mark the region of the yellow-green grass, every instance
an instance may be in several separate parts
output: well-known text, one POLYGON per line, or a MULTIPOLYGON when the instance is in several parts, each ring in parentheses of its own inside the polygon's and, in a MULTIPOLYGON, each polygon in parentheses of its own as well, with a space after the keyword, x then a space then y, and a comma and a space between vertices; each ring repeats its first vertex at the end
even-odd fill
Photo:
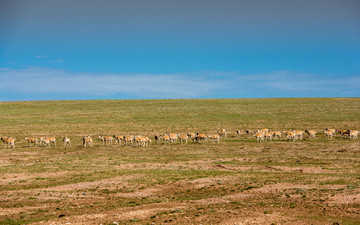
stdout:
POLYGON ((360 129, 360 98, 291 98, 285 99, 222 99, 200 100, 124 100, 13 102, 0 103, 0 136, 11 136, 17 138, 14 150, 2 147, 0 157, 0 224, 47 223, 70 224, 152 224, 200 224, 237 224, 241 223, 280 224, 359 224, 360 202, 360 141, 344 139, 337 135, 331 140, 325 140, 323 133, 324 128, 347 129, 360 129), (168 132, 180 133, 193 132, 215 133, 222 128, 229 132, 228 138, 221 140, 219 145, 211 142, 167 145, 154 143, 144 148, 125 147, 117 145, 105 146, 96 138, 100 135, 146 135, 152 138, 157 134, 168 132), (235 130, 253 129, 268 128, 275 130, 312 129, 319 132, 315 140, 306 139, 293 142, 285 140, 259 143, 250 135, 236 136, 235 130), (25 139, 27 137, 53 136, 57 137, 57 146, 49 148, 43 146, 30 148, 25 139), (83 148, 80 138, 88 133, 94 137, 94 148, 83 148), (63 148, 61 138, 66 135, 71 138, 72 147, 63 148))

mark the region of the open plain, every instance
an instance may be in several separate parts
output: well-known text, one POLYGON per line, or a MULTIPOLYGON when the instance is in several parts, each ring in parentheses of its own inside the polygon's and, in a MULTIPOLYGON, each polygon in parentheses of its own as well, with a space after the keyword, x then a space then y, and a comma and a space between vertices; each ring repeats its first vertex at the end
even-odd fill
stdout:
POLYGON ((0 137, 16 137, 15 149, 0 147, 0 224, 303 224, 360 224, 360 139, 341 138, 337 132, 332 139, 325 140, 324 128, 360 130, 360 98, 290 98, 286 99, 220 99, 198 100, 109 100, 75 101, 0 102, 0 137), (210 141, 200 143, 172 144, 155 143, 153 136, 167 132, 177 133, 200 132, 210 135, 221 129, 226 129, 228 136, 221 139, 219 145, 210 141), (236 130, 254 130, 264 128, 281 131, 311 129, 318 132, 314 140, 305 135, 303 140, 289 141, 282 139, 258 143, 252 135, 242 134, 237 137, 236 130), (152 143, 145 147, 135 147, 112 144, 104 147, 98 135, 143 135, 152 138, 152 143), (49 148, 34 145, 30 147, 24 137, 56 136, 57 145, 49 148), (81 138, 85 135, 91 135, 94 140, 93 147, 83 147, 81 138), (65 135, 70 138, 72 146, 63 147, 62 139, 65 135))

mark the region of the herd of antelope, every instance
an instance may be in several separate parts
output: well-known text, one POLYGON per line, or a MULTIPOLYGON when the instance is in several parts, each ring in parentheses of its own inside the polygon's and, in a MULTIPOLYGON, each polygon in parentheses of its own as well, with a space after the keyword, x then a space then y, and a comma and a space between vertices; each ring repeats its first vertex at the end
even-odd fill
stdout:
MULTIPOLYGON (((309 139, 315 139, 317 132, 313 130, 308 130, 274 131, 266 128, 253 131, 249 130, 237 130, 236 133, 239 138, 242 135, 251 135, 256 138, 256 142, 261 142, 279 140, 283 137, 288 141, 303 140, 305 134, 307 134, 309 139)), ((188 141, 201 143, 210 140, 214 143, 218 144, 221 138, 226 138, 228 133, 225 129, 221 129, 214 134, 208 135, 204 133, 192 133, 190 132, 185 134, 177 133, 166 133, 159 135, 155 135, 154 139, 157 144, 163 143, 164 145, 177 143, 178 141, 182 144, 187 144, 188 141)), ((149 137, 138 135, 129 135, 131 136, 121 135, 105 136, 97 136, 103 145, 112 145, 115 139, 115 145, 121 145, 123 141, 123 146, 144 147, 152 143, 149 137)), ((332 139, 337 132, 341 138, 347 138, 351 140, 359 139, 358 138, 360 131, 356 130, 338 130, 325 128, 324 133, 326 139, 332 139)), ((38 138, 34 137, 25 137, 25 139, 29 144, 30 148, 33 144, 36 146, 43 146, 50 148, 51 145, 56 146, 56 137, 42 137, 38 138)), ((14 148, 16 138, 8 137, 1 137, 1 142, 2 140, 6 148, 14 148)), ((89 134, 81 138, 84 147, 88 146, 92 147, 93 139, 89 134)), ((64 147, 72 147, 70 139, 66 135, 63 139, 64 147)))

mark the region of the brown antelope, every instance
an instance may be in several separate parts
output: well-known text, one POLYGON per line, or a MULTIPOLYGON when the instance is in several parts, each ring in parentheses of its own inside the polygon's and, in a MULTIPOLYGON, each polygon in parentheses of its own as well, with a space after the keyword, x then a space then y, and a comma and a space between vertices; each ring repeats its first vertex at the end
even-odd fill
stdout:
POLYGON ((1 137, 1 139, 3 142, 5 146, 5 148, 9 147, 14 148, 15 146, 15 140, 17 139, 10 137, 1 137))
POLYGON ((186 145, 188 142, 188 135, 186 134, 178 134, 178 137, 180 140, 181 145, 184 139, 186 145))
POLYGON ((219 144, 220 136, 219 134, 215 134, 213 135, 208 135, 208 138, 212 140, 212 142, 216 141, 217 143, 218 144, 219 144))
POLYGON ((93 140, 90 135, 86 135, 88 136, 84 136, 82 139, 84 148, 85 147, 86 147, 87 144, 88 146, 92 147, 93 140))
POLYGON ((118 136, 114 134, 113 136, 115 139, 115 144, 117 144, 121 145, 121 141, 124 140, 124 136, 118 136))
POLYGON ((109 136, 99 136, 98 139, 100 139, 103 143, 103 145, 112 145, 112 143, 113 137, 109 136))
POLYGON ((290 140, 295 141, 297 138, 297 134, 296 133, 292 131, 288 131, 287 133, 286 131, 286 136, 289 142, 290 141, 292 141, 290 140))
POLYGON ((43 142, 43 141, 46 137, 43 136, 39 138, 39 146, 41 146, 43 142))
POLYGON ((135 137, 135 144, 136 142, 138 147, 142 146, 144 147, 151 143, 151 142, 150 138, 142 136, 139 136, 135 137))
POLYGON ((265 133, 261 132, 257 132, 252 136, 256 138, 257 142, 259 142, 263 141, 264 143, 265 133))
POLYGON ((63 139, 64 147, 66 147, 68 145, 71 147, 70 137, 69 139, 66 135, 63 139))
POLYGON ((302 140, 303 138, 304 131, 297 130, 293 130, 293 134, 294 132, 296 136, 296 139, 302 140))
POLYGON ((207 140, 207 136, 205 134, 201 133, 199 133, 201 134, 197 133, 195 139, 196 137, 196 139, 200 144, 201 140, 202 140, 206 142, 207 140))
POLYGON ((276 140, 278 137, 280 141, 282 134, 280 131, 274 131, 273 132, 272 131, 273 135, 274 140, 276 140))
POLYGON ((124 136, 123 141, 124 139, 124 146, 127 146, 128 144, 132 146, 133 146, 133 142, 134 138, 133 136, 127 136, 129 137, 124 136))
POLYGON ((166 144, 167 143, 169 142, 171 144, 170 140, 170 136, 166 134, 167 135, 162 136, 162 138, 164 142, 165 146, 166 144))
POLYGON ((336 131, 330 130, 325 129, 324 134, 325 132, 326 139, 332 139, 333 135, 335 132, 336 131))
POLYGON ((269 140, 272 141, 273 137, 273 132, 265 132, 264 135, 265 141, 269 140))
POLYGON ((349 139, 351 140, 352 138, 353 140, 358 138, 358 136, 360 132, 360 131, 354 130, 350 130, 348 131, 349 135, 349 139))
POLYGON ((188 131, 187 135, 192 141, 193 143, 195 141, 196 135, 195 133, 189 132, 188 131))
POLYGON ((50 144, 51 142, 49 138, 46 138, 41 141, 44 143, 45 147, 50 147, 50 144))
POLYGON ((349 130, 338 130, 339 135, 340 133, 341 138, 345 138, 346 136, 349 137, 350 133, 349 134, 349 130))
POLYGON ((41 142, 39 143, 43 142, 46 147, 50 147, 50 144, 53 143, 55 147, 56 145, 56 138, 54 137, 41 137, 40 140, 41 142))
POLYGON ((30 147, 32 146, 32 142, 33 144, 34 142, 37 147, 39 144, 39 139, 37 138, 31 138, 25 137, 25 140, 27 140, 29 144, 29 148, 30 147))
POLYGON ((221 129, 220 131, 217 131, 217 134, 220 136, 224 136, 226 138, 227 137, 227 133, 225 129, 221 129))
POLYGON ((313 130, 305 130, 305 134, 306 132, 308 134, 310 139, 314 139, 316 136, 316 134, 317 132, 313 130))
POLYGON ((296 139, 296 134, 292 131, 286 131, 282 132, 284 133, 288 141, 289 140, 290 142, 290 140, 295 141, 296 139))
POLYGON ((170 142, 173 143, 175 142, 176 143, 178 139, 178 135, 174 133, 171 133, 169 134, 170 142))

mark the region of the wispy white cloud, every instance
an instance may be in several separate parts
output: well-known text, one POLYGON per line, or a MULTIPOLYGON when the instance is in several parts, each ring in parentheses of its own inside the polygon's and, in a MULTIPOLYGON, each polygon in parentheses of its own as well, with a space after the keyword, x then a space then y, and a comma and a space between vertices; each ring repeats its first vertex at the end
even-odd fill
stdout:
POLYGON ((55 70, 47 68, 28 68, 19 70, 7 69, 0 69, 0 91, 7 92, 27 94, 72 94, 79 95, 102 96, 120 94, 130 95, 135 97, 148 98, 190 98, 203 97, 221 89, 223 82, 204 80, 201 78, 193 78, 179 74, 103 74, 81 73, 73 73, 60 70, 55 70))
POLYGON ((52 94, 59 98, 63 95, 67 99, 72 95, 71 99, 84 98, 120 98, 124 95, 128 98, 236 98, 289 97, 360 97, 360 76, 347 77, 316 75, 318 74, 306 74, 283 71, 259 74, 244 74, 233 72, 205 72, 181 74, 143 74, 78 73, 46 68, 6 69, 0 67, 0 100, 2 98, 1 93, 13 94, 17 96, 25 96, 24 100, 28 96, 39 96, 51 99, 52 94))
POLYGON ((54 63, 62 63, 67 61, 68 60, 60 59, 55 59, 57 60, 52 60, 49 62, 54 63))
POLYGON ((48 56, 44 55, 35 55, 35 58, 48 58, 48 56))

